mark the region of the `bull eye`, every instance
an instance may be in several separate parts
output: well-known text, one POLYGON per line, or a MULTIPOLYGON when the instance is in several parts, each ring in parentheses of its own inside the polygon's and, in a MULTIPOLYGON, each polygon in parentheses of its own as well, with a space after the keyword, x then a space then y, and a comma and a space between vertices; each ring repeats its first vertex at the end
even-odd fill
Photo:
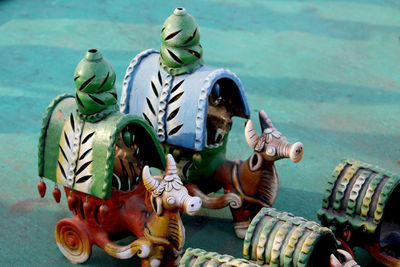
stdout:
POLYGON ((276 152, 276 151, 275 147, 268 145, 266 148, 266 154, 269 156, 275 156, 276 152))
POLYGON ((175 204, 175 198, 173 197, 168 197, 167 199, 167 203, 171 205, 175 204))

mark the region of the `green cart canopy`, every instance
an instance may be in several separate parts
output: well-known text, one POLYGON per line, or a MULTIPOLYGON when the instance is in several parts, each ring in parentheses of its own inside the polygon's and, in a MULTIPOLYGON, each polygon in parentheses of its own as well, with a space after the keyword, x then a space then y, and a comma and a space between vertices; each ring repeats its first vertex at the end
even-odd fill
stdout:
POLYGON ((142 119, 133 115, 126 115, 116 112, 97 122, 84 121, 79 115, 74 97, 70 95, 60 95, 48 107, 44 116, 39 140, 38 169, 40 177, 44 177, 53 181, 60 185, 104 199, 108 199, 111 193, 114 161, 117 140, 127 130, 135 137, 140 149, 137 156, 148 166, 164 169, 165 160, 162 148, 157 139, 152 128, 142 119))

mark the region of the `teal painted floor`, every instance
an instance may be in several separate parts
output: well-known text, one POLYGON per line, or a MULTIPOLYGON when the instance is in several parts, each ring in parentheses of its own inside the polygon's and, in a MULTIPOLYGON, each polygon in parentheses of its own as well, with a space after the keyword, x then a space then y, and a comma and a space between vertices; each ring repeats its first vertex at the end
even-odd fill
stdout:
MULTIPOLYGON (((38 1, 0 0, 0 160, 1 168, 0 211, 0 266, 54 266, 71 265, 58 250, 54 238, 54 228, 58 220, 70 216, 64 197, 60 205, 55 204, 49 193, 45 199, 40 199, 37 192, 37 143, 43 112, 56 95, 74 92, 73 70, 88 48, 98 48, 113 65, 117 74, 117 87, 120 92, 126 67, 136 54, 147 48, 159 48, 159 34, 163 22, 177 6, 184 6, 196 19, 200 27, 205 63, 210 66, 228 68, 240 77, 245 87, 253 118, 257 120, 256 111, 262 108, 269 114, 276 127, 292 141, 302 141, 305 147, 305 156, 299 165, 283 159, 277 163, 281 186, 275 207, 315 221, 327 179, 339 160, 348 157, 375 164, 394 172, 400 172, 400 141, 400 2, 396 0, 300 1, 102 1, 38 1)), ((187 232, 187 245, 240 256, 242 242, 234 237, 227 211, 212 212, 203 211, 202 215, 212 216, 183 217, 187 232)), ((236 118, 228 147, 228 157, 246 159, 250 154, 243 133, 243 120, 236 118)), ((96 248, 87 266, 105 266, 115 264, 138 266, 138 260, 116 260, 96 248)), ((363 266, 376 266, 370 256, 358 249, 358 262, 363 266)), ((48 191, 52 190, 52 183, 48 182, 48 191)))

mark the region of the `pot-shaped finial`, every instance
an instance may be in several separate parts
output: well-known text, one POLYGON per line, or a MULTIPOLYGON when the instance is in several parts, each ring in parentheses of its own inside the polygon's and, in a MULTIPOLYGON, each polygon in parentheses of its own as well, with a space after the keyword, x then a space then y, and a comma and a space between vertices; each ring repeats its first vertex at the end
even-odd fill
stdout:
POLYGON ((202 48, 200 44, 200 35, 197 23, 193 17, 182 7, 177 7, 172 14, 165 22, 161 31, 161 40, 162 42, 160 52, 160 65, 168 72, 175 75, 190 73, 203 65, 202 56, 202 48))
POLYGON ((116 111, 117 93, 116 95, 115 82, 116 76, 112 65, 105 59, 103 57, 100 51, 96 49, 89 49, 86 53, 84 58, 79 63, 76 68, 74 75, 74 79, 76 87, 76 101, 79 111, 83 118, 96 118, 100 119, 104 118, 107 114, 100 114, 94 117, 94 114, 103 113, 110 113, 116 111))

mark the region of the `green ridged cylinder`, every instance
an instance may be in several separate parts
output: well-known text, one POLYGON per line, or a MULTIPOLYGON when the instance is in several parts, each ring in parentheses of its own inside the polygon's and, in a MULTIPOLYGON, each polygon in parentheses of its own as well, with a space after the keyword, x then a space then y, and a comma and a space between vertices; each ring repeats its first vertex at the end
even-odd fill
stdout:
POLYGON ((172 74, 175 75, 190 73, 194 71, 203 65, 202 55, 203 51, 200 42, 200 34, 198 26, 194 18, 189 14, 187 12, 185 8, 179 7, 174 10, 172 15, 165 20, 161 33, 160 65, 163 69, 172 74))
POLYGON ((221 267, 227 266, 236 267, 257 267, 258 265, 250 262, 244 259, 238 259, 233 257, 229 255, 222 255, 215 252, 208 252, 204 250, 196 248, 197 249, 187 248, 185 252, 180 261, 178 267, 196 267, 200 266, 221 267))
MULTIPOLYGON (((318 213, 318 217, 322 224, 333 229, 343 229, 350 227, 361 234, 366 236, 374 234, 384 219, 384 210, 389 210, 394 214, 398 214, 396 205, 398 205, 395 192, 400 192, 400 177, 389 172, 369 164, 353 160, 343 160, 337 165, 328 181, 321 208, 318 213)), ((400 221, 397 216, 396 221, 400 221)), ((391 216, 391 214, 386 215, 391 216)))
POLYGON ((103 57, 100 51, 96 49, 89 49, 86 53, 84 58, 80 61, 75 70, 74 77, 76 88, 76 103, 78 107, 80 118, 93 122, 99 121, 117 110, 117 95, 115 85, 116 76, 112 65, 105 59, 103 57))
POLYGON ((244 240, 243 254, 245 258, 252 261, 256 261, 260 265, 277 266, 281 267, 292 266, 298 267, 303 266, 320 266, 318 267, 330 266, 330 256, 336 249, 336 240, 331 230, 321 226, 317 223, 300 217, 296 217, 289 213, 285 212, 279 212, 272 208, 263 208, 253 219, 249 227, 244 240))

